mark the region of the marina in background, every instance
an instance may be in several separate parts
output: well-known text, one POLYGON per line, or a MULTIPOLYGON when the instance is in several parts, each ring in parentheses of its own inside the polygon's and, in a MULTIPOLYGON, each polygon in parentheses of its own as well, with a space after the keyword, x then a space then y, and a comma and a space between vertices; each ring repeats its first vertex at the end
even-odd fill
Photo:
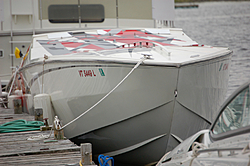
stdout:
POLYGON ((247 33, 247 29, 249 26, 249 12, 245 9, 249 8, 249 2, 213 2, 209 3, 199 3, 199 9, 177 9, 180 11, 176 11, 177 17, 175 25, 183 27, 184 31, 188 34, 194 39, 200 43, 204 43, 213 45, 226 46, 232 49, 234 52, 231 69, 230 71, 228 95, 237 87, 243 82, 249 79, 249 68, 248 64, 249 60, 248 53, 249 55, 249 34, 247 33), (231 13, 226 13, 228 9, 232 9, 236 5, 241 12, 231 13), (237 23, 241 25, 239 29, 240 30, 236 30, 237 23), (210 13, 215 13, 218 12, 222 15, 214 15, 210 13), (209 9, 215 12, 204 12, 209 9), (192 16, 196 16, 196 21, 194 21, 192 16), (224 13, 219 10, 220 7, 224 13), (219 29, 211 29, 214 27, 219 29), (199 27, 204 27, 200 30, 199 27), (222 37, 219 36, 222 34, 222 37))

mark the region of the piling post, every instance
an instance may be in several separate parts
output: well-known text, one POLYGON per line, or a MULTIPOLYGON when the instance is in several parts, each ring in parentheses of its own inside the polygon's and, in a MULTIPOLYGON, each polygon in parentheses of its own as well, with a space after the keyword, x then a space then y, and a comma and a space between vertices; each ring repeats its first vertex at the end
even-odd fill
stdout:
POLYGON ((81 164, 84 165, 92 165, 92 147, 91 143, 84 143, 82 144, 81 145, 81 164))
POLYGON ((14 106, 14 114, 22 114, 22 103, 21 98, 17 98, 13 100, 14 106))

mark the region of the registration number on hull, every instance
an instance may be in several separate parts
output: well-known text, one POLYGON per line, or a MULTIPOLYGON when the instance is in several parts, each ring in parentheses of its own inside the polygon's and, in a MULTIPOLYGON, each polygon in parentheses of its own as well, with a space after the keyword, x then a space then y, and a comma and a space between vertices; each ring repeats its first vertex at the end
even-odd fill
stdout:
MULTIPOLYGON (((96 77, 97 76, 95 71, 93 70, 78 70, 79 76, 82 77, 96 77)), ((105 74, 102 68, 99 68, 98 70, 100 74, 100 76, 105 76, 105 74)))

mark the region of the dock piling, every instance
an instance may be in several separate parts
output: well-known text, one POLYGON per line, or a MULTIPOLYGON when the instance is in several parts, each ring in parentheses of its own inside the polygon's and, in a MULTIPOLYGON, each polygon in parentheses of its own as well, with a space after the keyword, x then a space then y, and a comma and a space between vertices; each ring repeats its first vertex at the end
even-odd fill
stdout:
POLYGON ((17 98, 13 100, 14 104, 14 113, 17 114, 22 114, 22 102, 20 98, 17 98))
POLYGON ((92 157, 92 144, 90 143, 85 143, 81 144, 81 164, 84 166, 88 165, 92 165, 93 166, 92 157))

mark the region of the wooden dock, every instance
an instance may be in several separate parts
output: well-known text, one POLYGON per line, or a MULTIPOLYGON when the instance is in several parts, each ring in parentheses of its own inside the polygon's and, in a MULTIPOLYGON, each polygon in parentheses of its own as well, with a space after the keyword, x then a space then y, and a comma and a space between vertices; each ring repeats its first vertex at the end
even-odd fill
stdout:
MULTIPOLYGON (((78 165, 79 161, 81 160, 80 147, 74 144, 67 139, 61 140, 54 140, 53 130, 51 135, 50 134, 51 131, 42 131, 36 130, 38 131, 15 132, 9 133, 0 133, 0 165, 22 165, 26 166, 45 165, 54 165, 52 166, 61 165, 78 165), (49 139, 41 140, 27 140, 27 138, 40 136, 42 134, 48 136, 50 135, 49 139)), ((14 114, 14 110, 10 109, 7 109, 0 107, 0 124, 4 124, 4 123, 16 120, 23 119, 29 121, 33 121, 35 117, 24 113, 22 114, 14 114)))

